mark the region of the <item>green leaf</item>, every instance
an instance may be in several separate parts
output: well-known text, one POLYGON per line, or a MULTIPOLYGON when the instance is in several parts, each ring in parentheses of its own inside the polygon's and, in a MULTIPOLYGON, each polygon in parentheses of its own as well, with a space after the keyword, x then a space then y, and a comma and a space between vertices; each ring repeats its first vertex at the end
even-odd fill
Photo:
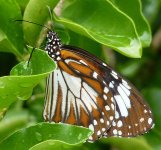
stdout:
POLYGON ((29 1, 30 0, 22 0, 24 1, 20 0, 16 0, 20 7, 22 12, 24 12, 25 9, 27 4, 29 1))
POLYGON ((126 77, 131 78, 135 78, 140 69, 143 65, 144 61, 143 63, 143 59, 137 60, 139 59, 134 60, 136 59, 131 59, 133 60, 119 62, 117 66, 118 66, 120 73, 126 77))
POLYGON ((13 111, 9 111, 9 114, 7 111, 7 113, 3 119, 0 123, 0 142, 10 135, 17 130, 21 128, 26 126, 28 122, 29 119, 28 116, 27 112, 23 111, 15 111, 15 109, 13 113, 13 111))
POLYGON ((7 52, 11 52, 13 53, 17 56, 21 58, 23 56, 21 56, 23 52, 24 43, 23 38, 22 27, 20 23, 16 23, 11 20, 18 19, 22 19, 21 12, 19 7, 15 1, 11 1, 1 0, 0 5, 0 16, 1 20, 0 27, 0 51, 7 52))
POLYGON ((78 145, 76 144, 71 144, 60 141, 54 140, 48 140, 43 142, 42 142, 36 145, 29 149, 30 150, 53 150, 54 149, 59 150, 70 149, 71 150, 71 149, 75 150, 79 147, 75 147, 78 145))
MULTIPOLYGON (((48 8, 49 6, 51 10, 54 8, 59 1, 60 0, 30 0, 25 10, 24 14, 23 19, 29 21, 36 23, 38 23, 42 25, 45 25, 46 23, 48 18, 50 18, 50 16, 48 8)), ((37 44, 38 44, 38 40, 42 39, 43 34, 40 34, 41 31, 43 27, 38 26, 34 24, 24 22, 23 24, 25 37, 26 41, 31 45, 34 46, 37 44)), ((39 44, 38 46, 40 46, 39 44)))
MULTIPOLYGON (((12 150, 27 150, 37 144, 44 141, 52 139, 53 140, 55 140, 66 143, 70 145, 71 144, 80 144, 86 141, 88 138, 92 133, 92 131, 86 128, 71 125, 63 124, 59 124, 43 123, 39 123, 39 124, 20 130, 15 133, 1 143, 0 146, 2 150, 6 149, 10 149, 10 148, 12 144, 12 150)), ((40 147, 45 146, 46 146, 46 143, 41 143, 40 147)), ((57 145, 59 143, 56 143, 56 147, 57 145)), ((53 147, 54 149, 54 144, 53 147)))
POLYGON ((123 13, 110 2, 105 0, 97 0, 93 1, 89 0, 83 0, 85 1, 79 0, 76 1, 72 0, 67 0, 69 1, 64 1, 67 3, 63 10, 61 15, 59 18, 55 16, 55 19, 63 24, 71 30, 73 31, 91 38, 96 41, 107 46, 108 46, 129 57, 134 57, 136 58, 141 57, 142 50, 141 49, 141 44, 139 39, 133 22, 132 19, 123 13))
POLYGON ((161 137, 161 133, 160 128, 158 131, 154 126, 154 129, 149 133, 151 134, 147 134, 146 137, 148 142, 153 148, 153 150, 160 150, 161 148, 161 142, 160 141, 161 137))
POLYGON ((152 150, 151 146, 150 146, 144 138, 118 138, 114 137, 114 138, 103 139, 102 141, 103 143, 107 143, 111 145, 114 149, 125 150, 152 150))
POLYGON ((149 46, 151 42, 151 33, 149 25, 146 20, 142 13, 142 9, 140 0, 110 0, 112 3, 122 11, 133 20, 134 23, 138 34, 143 47, 149 46))
POLYGON ((75 33, 71 31, 69 32, 70 38, 71 39, 69 44, 73 46, 75 46, 86 50, 90 52, 91 53, 92 53, 98 57, 101 57, 102 51, 102 46, 98 43, 86 37, 75 33))
POLYGON ((52 72, 55 67, 55 65, 52 59, 48 57, 48 56, 44 51, 36 50, 35 50, 32 56, 29 67, 26 65, 29 63, 25 62, 22 62, 15 67, 13 68, 11 72, 12 76, 8 76, 2 77, 0 79, 0 110, 7 107, 12 103, 17 100, 25 100, 29 98, 31 96, 33 88, 43 79, 52 72))

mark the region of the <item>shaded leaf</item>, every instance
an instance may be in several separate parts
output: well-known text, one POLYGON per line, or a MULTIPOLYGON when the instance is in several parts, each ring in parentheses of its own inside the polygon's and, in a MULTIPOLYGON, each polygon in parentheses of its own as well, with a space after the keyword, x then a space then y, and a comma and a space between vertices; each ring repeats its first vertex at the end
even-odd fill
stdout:
POLYGON ((159 131, 161 127, 161 120, 160 122, 161 118, 161 113, 160 109, 161 103, 160 97, 161 99, 161 88, 150 87, 152 88, 147 88, 143 90, 143 93, 150 106, 152 110, 153 116, 154 114, 155 128, 157 128, 159 131))
POLYGON ((114 149, 125 150, 144 150, 142 149, 148 150, 152 150, 151 146, 150 146, 144 138, 117 138, 113 137, 115 138, 108 138, 103 140, 102 139, 103 143, 110 144, 114 149))
POLYGON ((10 111, 8 115, 8 112, 0 123, 0 142, 17 130, 25 126, 26 125, 27 125, 29 117, 28 119, 28 115, 27 112, 23 111, 19 111, 15 112, 11 111, 11 113, 10 111))

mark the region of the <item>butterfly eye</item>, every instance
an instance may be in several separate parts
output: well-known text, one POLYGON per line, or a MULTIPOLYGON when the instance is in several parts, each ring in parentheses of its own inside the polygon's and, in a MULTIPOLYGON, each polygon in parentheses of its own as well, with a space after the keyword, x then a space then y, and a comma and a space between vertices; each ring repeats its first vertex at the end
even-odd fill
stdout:
POLYGON ((48 38, 53 41, 49 44, 47 42, 47 50, 49 54, 53 59, 57 65, 56 70, 50 74, 47 80, 46 93, 44 112, 44 119, 47 121, 59 122, 82 126, 86 127, 94 131, 94 134, 90 137, 89 137, 88 141, 94 141, 101 137, 108 137, 112 136, 125 137, 133 137, 147 132, 154 126, 152 114, 150 109, 140 94, 133 85, 132 85, 105 63, 91 54, 86 51, 79 48, 68 46, 61 45, 58 37, 49 32, 48 38))

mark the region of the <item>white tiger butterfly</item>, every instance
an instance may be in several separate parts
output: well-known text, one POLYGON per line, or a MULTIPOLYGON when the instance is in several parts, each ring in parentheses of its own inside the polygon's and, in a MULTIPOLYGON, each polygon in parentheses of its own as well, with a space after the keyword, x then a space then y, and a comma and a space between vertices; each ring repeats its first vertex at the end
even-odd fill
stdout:
POLYGON ((90 137, 89 137, 88 141, 94 141, 99 138, 103 136, 108 137, 112 136, 127 137, 133 137, 144 133, 149 131, 153 126, 153 119, 151 111, 149 107, 145 102, 138 92, 131 84, 126 81, 117 73, 110 67, 105 63, 91 54, 86 51, 79 48, 63 45, 61 44, 60 40, 55 32, 49 31, 47 35, 47 43, 45 49, 49 55, 57 65, 56 70, 50 74, 47 80, 46 93, 44 112, 43 116, 46 121, 54 122, 58 123, 59 122, 82 126, 86 127, 94 131, 94 134, 90 137))

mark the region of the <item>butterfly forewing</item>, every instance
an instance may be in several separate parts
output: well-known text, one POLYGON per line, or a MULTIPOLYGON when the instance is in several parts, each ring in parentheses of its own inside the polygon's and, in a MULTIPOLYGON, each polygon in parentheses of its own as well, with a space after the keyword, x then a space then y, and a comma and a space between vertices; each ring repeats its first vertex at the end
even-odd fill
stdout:
POLYGON ((131 137, 143 134, 151 129, 153 125, 152 116, 150 109, 138 92, 133 86, 128 83, 123 79, 116 73, 114 74, 118 76, 118 79, 116 80, 113 79, 113 88, 111 89, 113 92, 113 96, 115 103, 115 108, 116 106, 114 120, 111 127, 107 132, 106 136, 112 136, 127 137, 131 137))
POLYGON ((59 40, 54 33, 48 41, 46 51, 47 49, 48 53, 54 60, 57 64, 57 69, 52 73, 50 75, 47 80, 46 95, 46 99, 44 111, 44 117, 46 121, 60 122, 65 123, 82 126, 89 128, 95 132, 89 139, 89 141, 93 141, 97 139, 102 136, 114 136, 125 137, 136 136, 144 133, 151 129, 153 125, 153 121, 151 112, 148 106, 135 88, 125 80, 117 73, 106 64, 94 56, 87 52, 81 49, 68 46, 64 46, 60 45, 59 40))

